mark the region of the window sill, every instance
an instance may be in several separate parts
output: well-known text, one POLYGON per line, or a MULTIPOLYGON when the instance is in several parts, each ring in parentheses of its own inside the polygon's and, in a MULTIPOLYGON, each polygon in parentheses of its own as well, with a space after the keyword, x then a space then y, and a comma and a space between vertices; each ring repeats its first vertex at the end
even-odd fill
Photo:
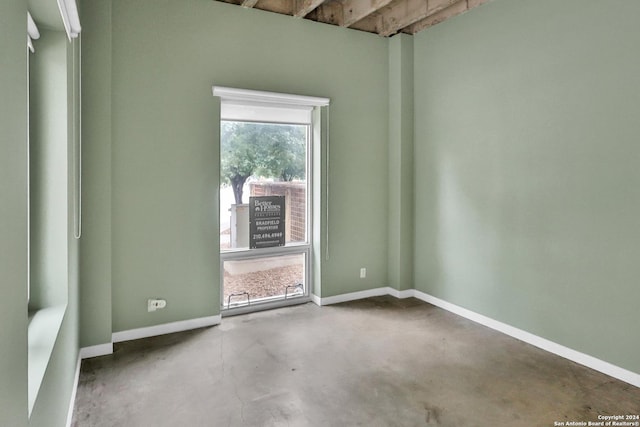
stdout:
POLYGON ((29 417, 33 408, 49 362, 64 316, 66 309, 66 304, 57 306, 49 307, 29 313, 28 338, 28 385, 29 417))

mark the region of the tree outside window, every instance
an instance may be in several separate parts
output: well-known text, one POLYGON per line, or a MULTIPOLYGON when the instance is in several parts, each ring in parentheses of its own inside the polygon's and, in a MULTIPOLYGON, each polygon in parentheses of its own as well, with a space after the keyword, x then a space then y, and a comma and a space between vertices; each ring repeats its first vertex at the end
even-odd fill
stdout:
POLYGON ((305 179, 306 161, 306 126, 296 125, 221 121, 221 182, 232 187, 236 204, 242 204, 243 187, 248 178, 252 176, 274 179, 280 181, 291 181, 295 179, 305 179))

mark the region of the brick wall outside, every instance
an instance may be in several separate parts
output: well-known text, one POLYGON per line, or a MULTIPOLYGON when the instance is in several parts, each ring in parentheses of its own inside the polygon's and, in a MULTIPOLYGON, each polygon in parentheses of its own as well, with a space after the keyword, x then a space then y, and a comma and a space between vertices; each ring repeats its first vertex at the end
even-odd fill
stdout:
POLYGON ((250 185, 250 196, 269 196, 274 195, 281 196, 285 196, 285 233, 287 242, 305 242, 306 220, 306 183, 294 182, 252 182, 250 185))

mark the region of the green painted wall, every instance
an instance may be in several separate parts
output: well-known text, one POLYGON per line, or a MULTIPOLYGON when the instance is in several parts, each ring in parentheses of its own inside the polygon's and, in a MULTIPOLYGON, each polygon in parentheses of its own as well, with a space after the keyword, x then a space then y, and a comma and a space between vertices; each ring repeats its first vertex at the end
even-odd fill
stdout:
POLYGON ((413 163, 414 117, 413 108, 414 104, 413 89, 414 80, 413 37, 405 34, 399 34, 389 40, 389 113, 388 168, 389 172, 388 185, 389 198, 387 205, 389 210, 388 225, 388 264, 389 286, 402 291, 413 287, 413 222, 414 176, 413 163))
POLYGON ((27 106, 27 85, 25 35, 26 2, 22 0, 5 0, 0 3, 0 26, 2 34, 0 38, 0 92, 2 96, 0 104, 0 302, 0 341, 2 345, 0 361, 0 425, 19 427, 27 425, 27 233, 27 106))
POLYGON ((100 65, 84 62, 83 89, 106 97, 84 99, 85 175, 95 198, 102 197, 95 207, 89 207, 85 217, 94 219, 96 236, 83 241, 83 263, 99 269, 105 274, 81 273, 89 280, 82 290, 83 305, 109 304, 109 270, 112 314, 82 308, 83 346, 109 341, 104 329, 109 325, 116 331, 217 314, 219 310, 219 275, 217 225, 218 149, 216 143, 216 107, 210 87, 216 85, 330 97, 330 186, 329 207, 330 257, 322 266, 322 297, 387 285, 387 91, 388 85, 387 42, 377 36, 205 0, 173 1, 126 1, 82 2, 85 36, 82 53, 100 60, 100 65), (167 309, 147 314, 146 299, 152 297, 167 298, 167 309), (359 279, 359 267, 368 267, 368 279, 359 279), (109 88, 111 104, 107 107, 109 88))
POLYGON ((80 8, 82 28, 82 145, 83 169, 82 176, 83 226, 81 243, 80 272, 81 291, 80 296, 80 346, 84 347, 111 342, 112 325, 111 252, 111 1, 91 1, 88 5, 82 2, 80 8))
POLYGON ((608 2, 497 0, 416 35, 415 40, 415 121, 416 217, 415 273, 417 289, 635 372, 640 372, 640 343, 632 337, 638 310, 640 260, 640 167, 640 121, 636 115, 640 92, 640 58, 637 53, 640 37, 636 18, 640 13, 640 3, 621 0, 608 2))

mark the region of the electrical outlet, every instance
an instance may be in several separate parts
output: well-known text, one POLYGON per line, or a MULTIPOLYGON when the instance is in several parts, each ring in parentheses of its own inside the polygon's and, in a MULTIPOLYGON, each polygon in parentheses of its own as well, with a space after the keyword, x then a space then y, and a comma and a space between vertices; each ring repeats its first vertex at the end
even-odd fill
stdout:
POLYGON ((162 299, 148 299, 148 305, 147 307, 149 312, 155 311, 159 309, 165 308, 167 303, 166 300, 162 299))
POLYGON ((364 267, 360 269, 360 278, 366 278, 366 267, 365 269, 364 267))

